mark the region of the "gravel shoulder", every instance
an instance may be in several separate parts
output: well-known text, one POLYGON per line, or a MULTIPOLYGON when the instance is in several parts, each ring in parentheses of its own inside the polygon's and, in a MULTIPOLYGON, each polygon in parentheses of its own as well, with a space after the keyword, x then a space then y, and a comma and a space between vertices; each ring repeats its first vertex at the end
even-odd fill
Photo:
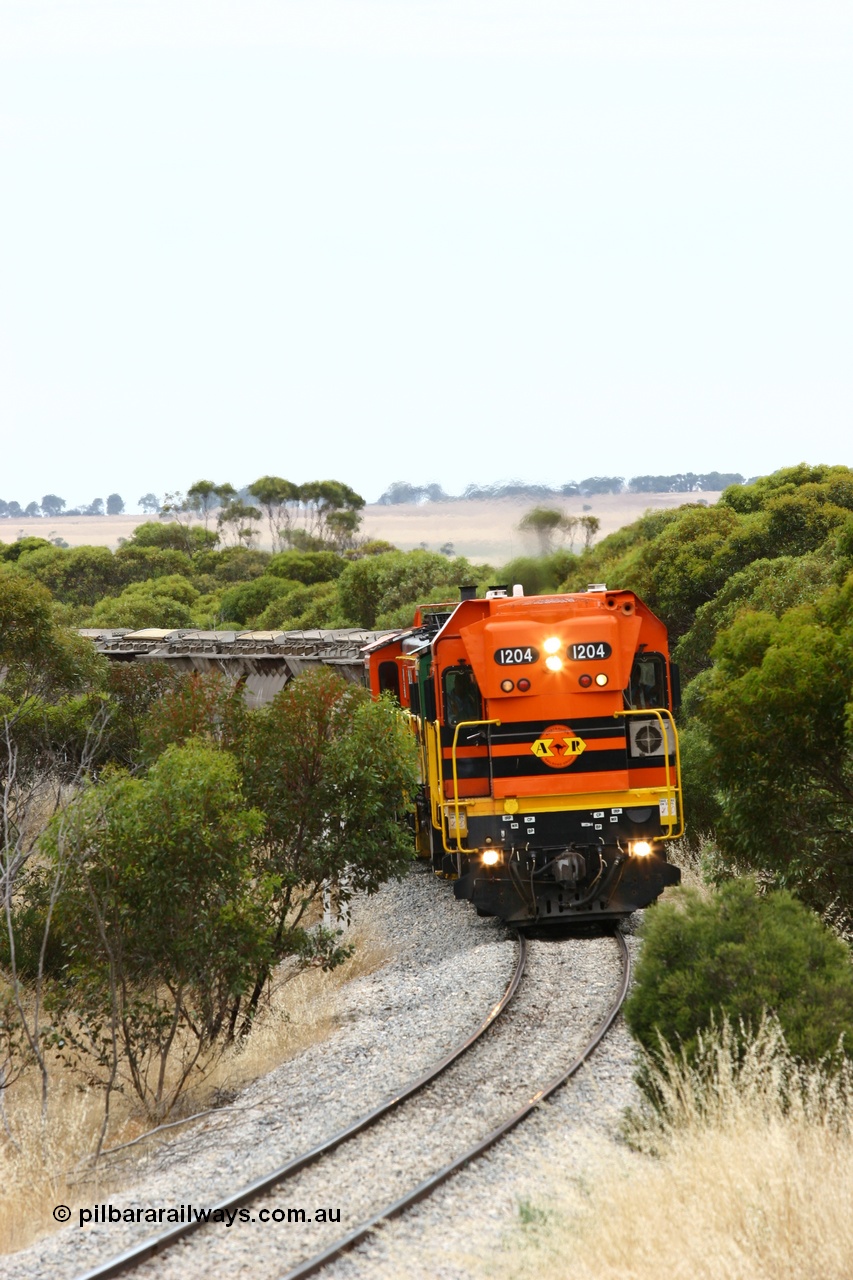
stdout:
MULTIPOLYGON (((472 1031, 500 997, 515 966, 516 942, 502 925, 459 909, 450 892, 418 867, 403 882, 388 884, 375 897, 354 903, 353 919, 366 921, 395 955, 389 964, 341 989, 342 1025, 329 1039, 312 1047, 242 1091, 235 1110, 218 1113, 176 1137, 134 1157, 124 1189, 108 1198, 116 1208, 133 1210, 186 1205, 207 1206, 314 1145, 354 1120, 427 1068, 472 1031)), ((168 1226, 116 1223, 79 1225, 79 1211, 101 1200, 95 1187, 80 1186, 69 1226, 2 1260, 0 1274, 10 1280, 71 1278, 168 1226)))
MULTIPOLYGON (((192 1130, 139 1156, 133 1181, 108 1201, 120 1210, 191 1205, 202 1208, 305 1150, 362 1114, 421 1072, 470 1033, 499 998, 514 967, 517 945, 503 925, 479 918, 420 869, 355 908, 395 955, 386 967, 345 987, 343 1023, 335 1033, 243 1091, 235 1111, 219 1113, 192 1130)), ((451 1091, 438 1080, 424 1094, 415 1132, 393 1116, 382 1122, 350 1162, 315 1167, 252 1206, 342 1209, 340 1227, 250 1222, 212 1226, 135 1273, 156 1280, 214 1275, 277 1277, 364 1217, 397 1195, 420 1180, 417 1171, 426 1159, 436 1168, 476 1136, 471 1126, 499 1120, 556 1072, 571 1059, 612 1002, 618 980, 619 960, 611 938, 573 942, 532 942, 526 982, 507 1014, 463 1060, 466 1073, 454 1077, 451 1091)), ((470 1280, 492 1273, 507 1235, 518 1226, 520 1205, 547 1205, 552 1167, 585 1179, 617 1141, 622 1110, 634 1101, 631 1040, 618 1022, 584 1071, 507 1138, 426 1201, 322 1274, 338 1280, 408 1276, 470 1280)), ((4 1260, 2 1274, 12 1280, 41 1276, 69 1279, 167 1226, 115 1223, 76 1226, 79 1209, 94 1203, 93 1189, 81 1188, 69 1227, 4 1260)))

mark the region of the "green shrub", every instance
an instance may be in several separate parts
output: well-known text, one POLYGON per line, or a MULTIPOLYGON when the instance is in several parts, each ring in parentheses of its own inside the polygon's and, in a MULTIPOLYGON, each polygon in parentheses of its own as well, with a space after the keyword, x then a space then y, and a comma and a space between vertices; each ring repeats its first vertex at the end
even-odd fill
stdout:
POLYGON ((822 553, 798 557, 790 556, 756 560, 733 576, 713 598, 698 609, 691 628, 679 641, 674 657, 681 667, 682 680, 686 682, 711 664, 711 653, 718 635, 732 624, 740 613, 747 610, 771 612, 778 618, 786 611, 798 605, 814 601, 832 585, 834 568, 830 555, 825 549, 822 553))
POLYGON ((297 585, 283 595, 272 601, 257 619, 256 626, 260 630, 301 630, 349 625, 341 620, 335 582, 320 582, 309 586, 297 585))
POLYGON ((0 543, 0 559, 10 562, 15 562, 24 554, 44 549, 50 550, 53 545, 50 541, 36 536, 23 537, 10 544, 0 543))
POLYGON ((223 615, 245 624, 262 613, 271 602, 293 591, 298 584, 269 574, 265 574, 248 582, 241 583, 224 591, 221 597, 221 610, 223 615))
POLYGON ((451 606, 455 603, 453 589, 439 586, 422 594, 416 599, 396 606, 377 617, 375 621, 375 628, 379 630, 407 628, 413 626, 416 610, 420 606, 447 604, 449 595, 451 606))
POLYGON ((409 552, 394 551, 372 556, 350 563, 337 581, 338 595, 342 613, 350 620, 350 624, 370 628, 375 626, 378 619, 405 605, 427 598, 435 598, 433 594, 437 588, 445 599, 458 602, 460 584, 479 582, 486 571, 483 566, 473 566, 463 557, 453 559, 423 550, 409 552))
MULTIPOLYGON (((714 831, 721 814, 721 804, 713 755, 704 727, 700 721, 692 720, 679 730, 684 811, 689 817, 689 837, 693 840, 697 833, 706 833, 714 831)), ((698 684, 698 679, 691 688, 698 684)))
POLYGON ((92 606, 106 595, 121 589, 126 582, 121 564, 107 547, 85 546, 65 550, 52 546, 44 546, 22 553, 17 564, 20 570, 41 582, 62 603, 92 606))
POLYGON ((192 576, 193 566, 190 558, 184 551, 171 548, 148 545, 136 545, 129 543, 121 547, 115 552, 114 560, 125 586, 133 582, 143 582, 149 579, 174 575, 192 576))
POLYGON ((519 557, 509 562, 500 569, 495 580, 506 584, 510 587, 519 582, 524 588, 525 595, 551 594, 557 591, 577 564, 577 557, 565 549, 560 549, 548 555, 519 557))
POLYGON ((676 1051, 683 1046, 689 1060, 696 1054, 698 1032, 726 1014, 734 1026, 757 1029, 765 1009, 778 1018, 792 1053, 811 1062, 834 1050, 842 1034, 846 1051, 853 1054, 853 969, 847 947, 816 916, 785 890, 760 896, 751 878, 729 881, 708 899, 693 890, 682 890, 673 902, 658 905, 647 917, 643 927, 644 942, 633 991, 625 1007, 626 1023, 634 1036, 652 1055, 660 1052, 659 1034, 676 1051))
POLYGON ((257 549, 240 546, 235 546, 216 552, 207 552, 195 557, 197 572, 213 573, 220 582, 241 582, 257 578, 268 572, 268 567, 271 557, 269 553, 257 549))
POLYGON ((309 552, 285 551, 273 555, 269 563, 268 572, 280 578, 298 581, 305 585, 334 580, 341 574, 347 563, 340 555, 330 551, 309 552))
POLYGON ((167 522, 149 521, 136 526, 131 537, 125 545, 140 547, 153 547, 178 550, 190 554, 214 547, 219 540, 218 534, 198 526, 188 526, 176 521, 167 522))
POLYGON ((142 628, 151 627, 174 628, 188 628, 192 626, 191 606, 198 600, 198 592, 186 579, 178 574, 129 585, 119 596, 102 599, 93 610, 87 624, 91 626, 142 628))

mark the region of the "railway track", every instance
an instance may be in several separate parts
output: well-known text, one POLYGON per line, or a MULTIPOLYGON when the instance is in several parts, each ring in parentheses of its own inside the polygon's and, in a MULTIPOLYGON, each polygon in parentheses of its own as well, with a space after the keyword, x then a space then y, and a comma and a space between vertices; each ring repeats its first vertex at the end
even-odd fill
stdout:
POLYGON ((306 1280, 366 1240, 377 1227, 402 1215, 406 1210, 425 1199, 467 1165, 482 1155, 519 1124, 579 1071, 594 1051, 616 1019, 626 996, 630 978, 630 957, 622 933, 615 932, 623 963, 622 978, 617 996, 590 1038, 568 1066, 530 1096, 516 1111, 452 1161, 377 1213, 354 1230, 305 1262, 289 1270, 281 1280, 306 1280))
MULTIPOLYGON (((218 1209, 225 1211, 235 1210, 254 1200, 304 1169, 316 1164, 324 1157, 369 1128, 427 1087, 463 1056, 476 1042, 482 1038, 511 1002, 517 991, 524 972, 527 958, 527 940, 519 934, 516 966, 500 1000, 495 1003, 475 1031, 419 1077, 349 1125, 309 1150, 243 1187, 233 1195, 223 1199, 211 1208, 211 1215, 218 1209)), ((181 1224, 168 1231, 153 1236, 79 1275, 76 1280, 102 1280, 130 1273, 152 1258, 201 1229, 206 1223, 195 1221, 181 1224)))
MULTIPOLYGON (((583 940, 565 944, 532 943, 536 973, 522 982, 528 951, 522 939, 516 969, 502 997, 473 1035, 405 1089, 331 1138, 222 1201, 219 1207, 232 1210, 251 1203, 257 1211, 273 1190, 283 1188, 300 1203, 318 1203, 325 1187, 327 1203, 332 1187, 366 1188, 352 1216, 350 1229, 318 1250, 304 1233, 301 1241, 284 1232, 268 1257, 254 1257, 250 1273, 285 1280, 302 1280, 317 1273, 368 1238, 383 1221, 399 1217, 495 1144, 580 1070, 615 1021, 627 990, 631 964, 623 937, 614 935, 621 966, 618 988, 603 1013, 598 1007, 595 1024, 567 1060, 547 1056, 538 1038, 564 1021, 558 1002, 560 993, 572 988, 559 947, 590 945, 583 940), (412 1151, 426 1176, 416 1176, 394 1165, 412 1163, 412 1151), (368 1184, 383 1161, 391 1172, 372 1190, 368 1184), (305 1259, 289 1269, 280 1252, 283 1248, 305 1259), (471 1098, 483 1113, 470 1122, 471 1098), (403 1195, 391 1194, 401 1183, 410 1187, 403 1195), (430 1152, 429 1133, 437 1133, 430 1152)), ((210 1229, 192 1239, 186 1238, 198 1228, 193 1222, 151 1238, 79 1276, 77 1280, 101 1280, 139 1270, 144 1276, 172 1277, 239 1272, 250 1244, 246 1237, 210 1229)))

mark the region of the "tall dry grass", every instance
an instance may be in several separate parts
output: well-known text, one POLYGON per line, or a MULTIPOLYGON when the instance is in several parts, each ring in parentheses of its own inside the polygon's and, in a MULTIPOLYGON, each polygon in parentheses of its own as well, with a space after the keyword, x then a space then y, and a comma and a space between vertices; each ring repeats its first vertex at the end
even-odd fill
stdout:
POLYGON ((682 871, 682 887, 696 890, 704 897, 710 896, 713 890, 715 876, 720 873, 722 861, 712 837, 701 833, 691 839, 683 838, 666 843, 667 859, 682 871))
POLYGON ((521 1205, 521 1222, 500 1260, 487 1273, 517 1280, 752 1280, 846 1280, 853 1274, 853 1078, 850 1063, 835 1069, 805 1069, 790 1058, 778 1027, 766 1022, 740 1060, 733 1037, 726 1027, 707 1037, 694 1068, 671 1056, 654 1076, 663 1106, 657 1111, 648 1108, 630 1120, 630 1137, 635 1149, 611 1154, 585 1189, 558 1167, 549 1172, 550 1194, 537 1203, 521 1205))
MULTIPOLYGON (((31 1068, 8 1089, 0 1092, 0 1254, 16 1251, 57 1226, 51 1216, 54 1205, 76 1203, 85 1185, 87 1200, 114 1193, 129 1181, 128 1162, 106 1155, 96 1163, 92 1161, 103 1119, 103 1093, 88 1083, 83 1062, 76 1071, 55 1062, 51 1065, 47 1115, 42 1116, 40 1076, 31 1068)), ((332 1034, 341 1021, 344 987, 350 982, 383 966, 392 956, 369 924, 363 923, 350 929, 346 939, 356 944, 353 956, 331 972, 283 966, 276 974, 248 1039, 199 1066, 174 1115, 184 1117, 235 1101, 240 1088, 332 1034)), ((131 1091, 126 1087, 112 1096, 110 1122, 104 1146, 108 1151, 143 1138, 135 1150, 175 1135, 180 1129, 163 1130, 147 1138, 150 1126, 131 1091)))
POLYGON ((275 976, 249 1037, 222 1055, 205 1078, 203 1091, 195 1091, 190 1101, 232 1091, 294 1057, 310 1045, 327 1038, 339 1026, 342 989, 351 981, 374 972, 390 961, 393 953, 365 923, 350 929, 345 939, 356 946, 353 954, 334 970, 281 968, 275 976))

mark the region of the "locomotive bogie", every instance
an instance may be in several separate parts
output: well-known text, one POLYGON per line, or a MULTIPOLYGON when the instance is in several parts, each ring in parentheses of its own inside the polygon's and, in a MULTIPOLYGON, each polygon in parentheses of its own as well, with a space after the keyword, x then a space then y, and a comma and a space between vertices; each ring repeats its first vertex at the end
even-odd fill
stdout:
MULTIPOLYGON (((642 856, 627 855, 616 847, 588 851, 587 859, 576 853, 564 857, 565 863, 579 857, 596 869, 599 858, 604 871, 597 884, 591 885, 568 874, 564 880, 557 874, 536 879, 536 866, 542 864, 543 858, 519 857, 512 863, 487 868, 475 857, 463 864, 463 874, 454 881, 454 893, 458 898, 470 901, 480 915, 493 915, 516 925, 551 923, 587 923, 597 920, 621 918, 654 902, 668 885, 679 884, 680 871, 666 861, 661 849, 642 856)), ((543 851, 545 858, 552 851, 543 851)))

